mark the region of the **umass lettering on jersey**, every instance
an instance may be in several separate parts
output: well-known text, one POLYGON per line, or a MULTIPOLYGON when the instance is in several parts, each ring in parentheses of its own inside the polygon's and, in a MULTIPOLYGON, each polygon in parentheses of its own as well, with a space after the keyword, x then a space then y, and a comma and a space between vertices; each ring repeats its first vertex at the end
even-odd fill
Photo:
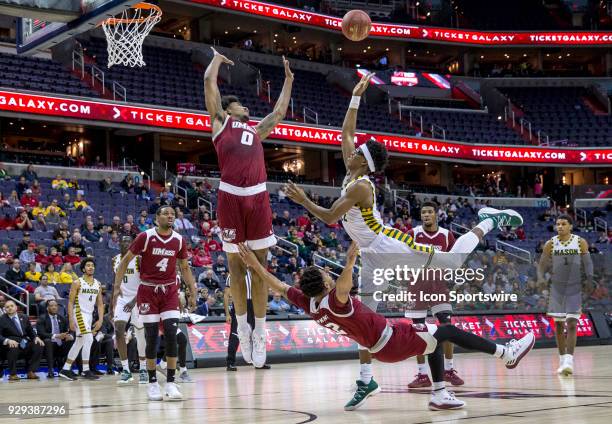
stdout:
POLYGON ((139 234, 130 246, 129 250, 135 255, 140 255, 140 276, 142 281, 153 284, 167 284, 176 282, 177 275, 176 264, 178 259, 187 259, 187 253, 186 244, 180 234, 173 230, 169 236, 161 236, 155 227, 139 234))
POLYGON ((154 248, 152 251, 152 255, 167 256, 173 256, 177 253, 173 250, 169 250, 164 248, 154 248))

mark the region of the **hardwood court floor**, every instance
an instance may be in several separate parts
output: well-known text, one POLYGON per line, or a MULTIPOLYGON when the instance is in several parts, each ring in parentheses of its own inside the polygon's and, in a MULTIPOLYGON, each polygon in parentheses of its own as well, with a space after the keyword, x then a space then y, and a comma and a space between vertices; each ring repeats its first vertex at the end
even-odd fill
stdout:
POLYGON ((482 354, 456 354, 455 365, 466 382, 465 386, 453 389, 457 396, 467 402, 467 408, 459 411, 433 412, 426 409, 430 391, 409 392, 406 386, 415 373, 416 367, 414 359, 398 364, 374 363, 375 377, 383 389, 382 393, 369 399, 363 407, 353 412, 343 412, 343 405, 351 396, 350 386, 358 374, 358 361, 317 362, 275 365, 267 372, 239 366, 239 372, 229 373, 221 368, 190 370, 196 384, 182 384, 181 389, 186 399, 182 402, 161 402, 149 403, 146 399, 146 386, 116 387, 116 377, 104 377, 98 382, 54 380, 24 381, 14 383, 0 382, 0 402, 47 401, 67 401, 70 408, 70 419, 39 418, 29 422, 54 423, 91 423, 124 424, 165 422, 180 423, 273 423, 292 424, 312 422, 321 423, 364 423, 368 424, 421 423, 547 423, 570 422, 574 424, 610 423, 612 412, 612 346, 578 347, 575 359, 575 375, 572 379, 554 375, 558 358, 555 349, 540 349, 532 351, 515 370, 507 370, 500 361, 482 354))

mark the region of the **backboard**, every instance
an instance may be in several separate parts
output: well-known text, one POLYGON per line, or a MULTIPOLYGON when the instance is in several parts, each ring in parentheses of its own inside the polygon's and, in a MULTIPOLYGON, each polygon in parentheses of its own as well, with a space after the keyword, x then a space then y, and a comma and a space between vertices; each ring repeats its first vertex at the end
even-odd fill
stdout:
POLYGON ((120 13, 125 9, 139 2, 141 0, 80 0, 80 10, 76 11, 78 17, 74 18, 75 10, 66 10, 66 15, 69 19, 64 22, 47 21, 33 17, 17 17, 17 37, 16 48, 18 54, 29 54, 52 46, 74 36, 94 28, 104 20, 120 13))

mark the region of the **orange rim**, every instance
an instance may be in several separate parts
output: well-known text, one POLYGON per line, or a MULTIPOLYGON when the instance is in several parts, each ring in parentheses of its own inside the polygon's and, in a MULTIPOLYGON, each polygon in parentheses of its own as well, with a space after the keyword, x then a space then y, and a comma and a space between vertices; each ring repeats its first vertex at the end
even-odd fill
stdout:
POLYGON ((108 18, 104 23, 108 25, 126 24, 135 23, 141 23, 146 21, 150 19, 155 16, 155 12, 161 14, 162 10, 157 5, 141 2, 130 7, 134 9, 153 10, 149 16, 135 19, 115 18, 108 18))

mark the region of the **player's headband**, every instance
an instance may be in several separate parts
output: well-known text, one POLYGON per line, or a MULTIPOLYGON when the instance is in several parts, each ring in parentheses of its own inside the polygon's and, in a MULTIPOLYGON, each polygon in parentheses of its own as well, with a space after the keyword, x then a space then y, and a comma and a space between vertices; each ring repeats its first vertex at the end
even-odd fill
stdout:
POLYGON ((367 147, 366 143, 364 143, 357 149, 362 152, 367 162, 369 170, 372 172, 375 172, 375 167, 374 162, 368 148, 367 147))

